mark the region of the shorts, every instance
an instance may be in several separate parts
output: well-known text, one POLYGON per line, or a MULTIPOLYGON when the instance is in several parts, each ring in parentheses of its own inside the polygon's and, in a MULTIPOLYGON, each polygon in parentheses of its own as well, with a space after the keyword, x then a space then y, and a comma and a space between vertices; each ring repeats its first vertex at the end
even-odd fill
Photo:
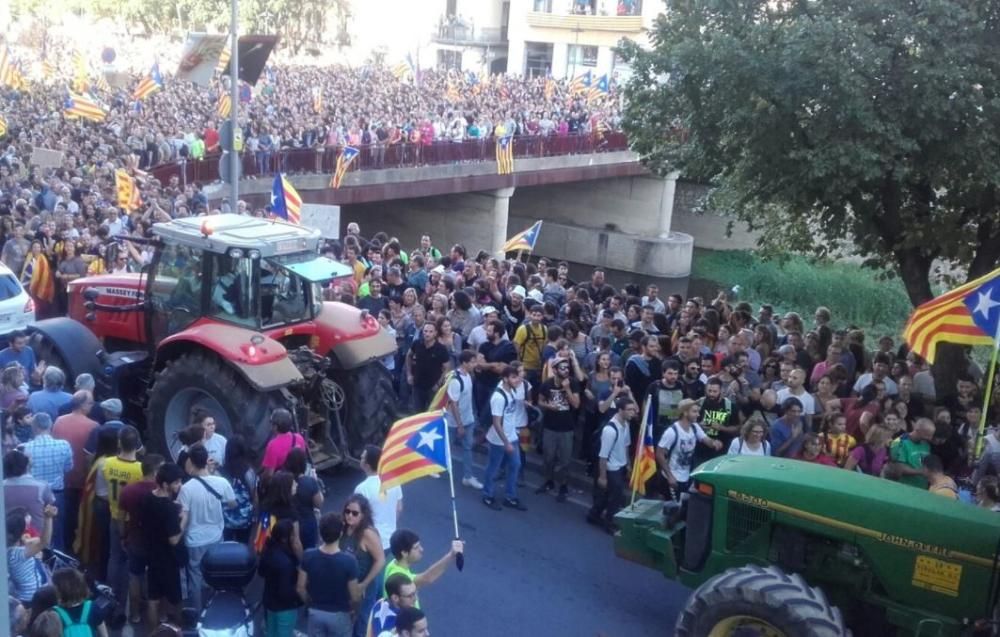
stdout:
POLYGON ((145 549, 128 547, 127 551, 128 571, 131 576, 139 577, 145 575, 148 565, 148 560, 145 549))
POLYGON ((157 601, 164 599, 174 606, 181 604, 181 593, 180 570, 177 565, 157 564, 149 563, 147 580, 148 600, 157 601))

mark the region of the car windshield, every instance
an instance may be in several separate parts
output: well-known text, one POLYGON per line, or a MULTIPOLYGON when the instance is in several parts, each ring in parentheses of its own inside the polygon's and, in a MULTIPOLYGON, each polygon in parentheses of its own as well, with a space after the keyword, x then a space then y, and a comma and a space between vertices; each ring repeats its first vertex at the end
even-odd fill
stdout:
POLYGON ((0 278, 0 301, 4 301, 18 296, 21 292, 21 288, 16 279, 11 275, 2 275, 0 278))

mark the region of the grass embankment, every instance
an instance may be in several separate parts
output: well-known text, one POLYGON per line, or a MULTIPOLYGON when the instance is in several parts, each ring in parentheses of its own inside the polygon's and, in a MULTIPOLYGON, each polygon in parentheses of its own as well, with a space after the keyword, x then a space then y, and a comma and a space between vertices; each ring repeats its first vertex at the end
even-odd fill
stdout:
POLYGON ((756 314, 760 303, 771 303, 779 313, 794 311, 802 316, 807 326, 811 326, 814 309, 819 306, 828 306, 833 316, 833 328, 856 326, 864 330, 867 336, 866 343, 871 348, 880 336, 890 335, 899 343, 899 336, 912 308, 901 282, 897 279, 880 278, 879 273, 848 262, 816 261, 794 256, 782 262, 765 260, 747 251, 716 251, 695 249, 690 294, 703 296, 708 301, 715 297, 719 289, 726 290, 731 299, 733 286, 740 285, 736 300, 751 302, 756 314))

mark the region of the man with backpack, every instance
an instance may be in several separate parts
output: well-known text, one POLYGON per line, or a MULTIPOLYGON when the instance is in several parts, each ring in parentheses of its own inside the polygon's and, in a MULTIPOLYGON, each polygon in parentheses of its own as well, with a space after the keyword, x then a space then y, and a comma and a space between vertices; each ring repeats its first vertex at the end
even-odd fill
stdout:
POLYGON ((473 465, 472 450, 475 443, 476 416, 473 392, 473 381, 471 373, 474 368, 477 354, 469 350, 465 350, 460 353, 458 368, 449 377, 446 388, 448 425, 455 433, 453 439, 462 445, 463 478, 462 485, 475 489, 482 489, 483 485, 473 474, 473 465))
POLYGON ((518 370, 511 366, 506 366, 503 371, 501 382, 494 391, 490 403, 493 423, 486 436, 489 448, 487 465, 483 481, 482 498, 484 505, 495 510, 501 510, 502 506, 494 496, 494 482, 505 458, 507 462, 506 491, 503 505, 523 512, 527 508, 518 500, 517 481, 521 464, 517 433, 517 388, 523 383, 518 370))
POLYGON ((628 452, 631 441, 629 423, 635 416, 638 410, 635 401, 626 396, 621 396, 616 399, 616 414, 601 428, 598 454, 598 469, 595 480, 593 505, 586 517, 589 523, 602 526, 608 533, 613 534, 616 529, 613 522, 614 516, 624 503, 624 489, 627 482, 628 452))
POLYGON ((182 510, 182 524, 188 555, 188 594, 192 606, 200 611, 202 604, 202 590, 204 582, 200 563, 209 546, 223 541, 224 521, 223 507, 236 507, 236 496, 230 483, 224 477, 210 475, 208 467, 209 453, 202 443, 197 443, 189 449, 186 470, 191 479, 182 486, 178 497, 182 510))
POLYGON ((519 359, 523 364, 527 378, 533 387, 537 388, 541 386, 541 380, 543 361, 542 351, 545 346, 548 336, 548 332, 543 322, 544 314, 542 305, 536 304, 529 309, 528 316, 528 321, 517 328, 512 341, 517 349, 519 359))
POLYGON ((694 457, 695 449, 698 444, 706 445, 718 451, 721 447, 721 442, 708 437, 697 423, 700 409, 696 401, 689 399, 680 400, 678 420, 665 430, 660 438, 656 451, 656 460, 662 477, 668 483, 664 494, 669 498, 680 502, 682 494, 686 493, 690 485, 690 474, 694 467, 694 457))

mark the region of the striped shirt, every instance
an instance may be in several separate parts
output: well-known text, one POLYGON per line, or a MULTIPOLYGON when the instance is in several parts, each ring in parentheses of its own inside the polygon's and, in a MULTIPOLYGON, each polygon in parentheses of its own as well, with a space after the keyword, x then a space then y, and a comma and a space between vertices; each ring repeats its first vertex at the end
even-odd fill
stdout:
POLYGON ((47 584, 49 579, 40 560, 34 556, 30 557, 26 556, 26 546, 14 546, 7 549, 7 565, 11 587, 10 594, 22 602, 30 602, 38 589, 47 584))
POLYGON ((64 475, 73 468, 73 454, 69 443, 63 440, 54 439, 48 434, 40 434, 25 444, 23 448, 25 454, 31 458, 32 462, 31 470, 32 476, 36 479, 49 484, 53 491, 61 491, 65 488, 64 475))

